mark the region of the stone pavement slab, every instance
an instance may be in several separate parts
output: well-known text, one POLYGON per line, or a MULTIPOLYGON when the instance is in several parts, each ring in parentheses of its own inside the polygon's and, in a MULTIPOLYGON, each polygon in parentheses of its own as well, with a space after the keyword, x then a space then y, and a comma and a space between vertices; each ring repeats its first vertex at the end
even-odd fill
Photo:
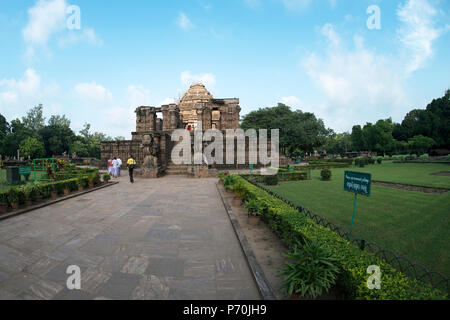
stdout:
POLYGON ((5 220, 0 222, 0 299, 88 300, 117 299, 195 299, 260 299, 259 293, 215 185, 217 179, 192 179, 181 177, 167 177, 155 180, 137 179, 136 184, 130 184, 124 176, 119 184, 5 220), (66 283, 68 276, 67 267, 71 265, 78 265, 81 270, 81 290, 67 290, 66 283))

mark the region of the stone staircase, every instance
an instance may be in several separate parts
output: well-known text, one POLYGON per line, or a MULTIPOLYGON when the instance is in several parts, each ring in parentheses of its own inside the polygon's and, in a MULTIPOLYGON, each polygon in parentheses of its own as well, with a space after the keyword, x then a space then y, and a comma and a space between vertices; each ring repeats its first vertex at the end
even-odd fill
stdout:
POLYGON ((188 167, 187 165, 177 165, 175 164, 170 160, 167 167, 165 171, 166 175, 187 175, 187 171, 188 167))

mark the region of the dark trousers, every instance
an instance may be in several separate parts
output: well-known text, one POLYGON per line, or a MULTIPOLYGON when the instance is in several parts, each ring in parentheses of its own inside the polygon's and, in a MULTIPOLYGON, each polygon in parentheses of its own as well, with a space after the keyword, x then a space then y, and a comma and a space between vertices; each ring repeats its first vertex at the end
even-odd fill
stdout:
POLYGON ((134 169, 133 168, 129 168, 129 172, 130 180, 131 183, 134 183, 134 179, 133 174, 134 169))

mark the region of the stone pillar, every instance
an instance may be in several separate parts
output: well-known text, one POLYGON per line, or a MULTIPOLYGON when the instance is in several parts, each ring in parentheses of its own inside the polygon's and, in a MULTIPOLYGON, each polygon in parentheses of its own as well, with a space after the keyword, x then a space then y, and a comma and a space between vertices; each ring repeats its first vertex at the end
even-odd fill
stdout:
POLYGON ((161 109, 161 111, 163 115, 162 126, 162 130, 165 131, 170 131, 170 117, 169 106, 162 106, 161 109))

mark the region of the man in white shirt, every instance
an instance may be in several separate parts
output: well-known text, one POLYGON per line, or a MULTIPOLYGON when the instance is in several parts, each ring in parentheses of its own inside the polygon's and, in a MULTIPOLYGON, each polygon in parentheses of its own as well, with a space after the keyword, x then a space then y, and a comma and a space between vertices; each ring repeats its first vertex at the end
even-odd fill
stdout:
POLYGON ((117 173, 120 178, 122 163, 122 159, 121 161, 120 157, 117 158, 118 166, 118 170, 117 168, 118 173, 117 173))

